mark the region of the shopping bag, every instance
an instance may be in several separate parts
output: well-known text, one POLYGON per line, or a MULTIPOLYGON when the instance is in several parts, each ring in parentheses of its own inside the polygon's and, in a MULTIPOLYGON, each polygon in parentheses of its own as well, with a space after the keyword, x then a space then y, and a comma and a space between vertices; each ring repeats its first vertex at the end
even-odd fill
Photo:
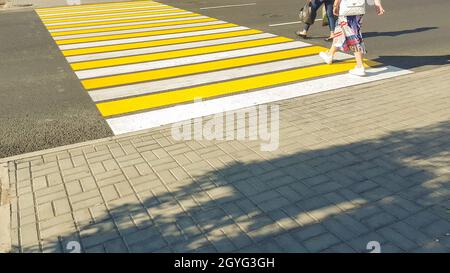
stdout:
POLYGON ((301 10, 300 9, 299 17, 301 22, 311 25, 314 24, 314 21, 311 15, 312 11, 312 7, 311 2, 310 0, 307 0, 305 4, 301 10))

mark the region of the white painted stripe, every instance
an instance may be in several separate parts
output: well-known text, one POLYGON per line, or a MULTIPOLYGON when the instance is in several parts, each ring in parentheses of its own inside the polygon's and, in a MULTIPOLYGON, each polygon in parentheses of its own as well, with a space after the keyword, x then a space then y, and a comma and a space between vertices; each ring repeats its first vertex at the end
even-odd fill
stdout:
MULTIPOLYGON (((247 66, 195 75, 174 78, 123 86, 90 91, 89 94, 94 102, 123 98, 131 96, 141 95, 184 88, 196 85, 208 84, 223 81, 269 73, 319 64, 323 62, 317 55, 310 56, 267 63, 247 66)), ((343 60, 352 58, 353 56, 341 53, 336 53, 335 60, 343 60)))
POLYGON ((46 8, 40 8, 36 9, 37 12, 42 13, 57 11, 76 10, 89 10, 94 9, 94 10, 103 8, 118 7, 140 6, 144 6, 161 5, 160 3, 152 1, 141 1, 140 3, 132 2, 119 2, 113 3, 113 2, 101 4, 94 4, 67 6, 52 7, 46 8))
POLYGON ((303 22, 301 21, 293 21, 295 22, 290 22, 282 23, 268 25, 271 27, 278 26, 288 25, 295 24, 300 24, 303 22))
POLYGON ((236 31, 245 30, 249 28, 243 27, 228 27, 230 28, 225 28, 209 30, 201 31, 188 32, 184 33, 170 34, 152 36, 133 38, 121 39, 105 41, 73 44, 59 46, 60 50, 74 49, 94 47, 100 46, 124 44, 131 43, 147 41, 152 41, 168 39, 203 35, 221 33, 236 31))
POLYGON ((250 3, 246 4, 242 4, 228 5, 219 6, 205 7, 199 9, 201 10, 214 9, 223 8, 236 7, 240 7, 247 6, 256 5, 256 3, 250 3))
MULTIPOLYGON (((272 24, 268 26, 270 27, 280 26, 289 25, 296 24, 300 24, 303 22, 301 21, 296 21, 292 22, 288 22, 284 23, 272 24)), ((321 21, 324 19, 315 19, 315 21, 321 21)))
POLYGON ((236 50, 194 56, 157 61, 146 62, 142 63, 110 67, 77 71, 75 72, 79 79, 84 79, 105 76, 127 73, 143 71, 185 65, 205 62, 252 55, 303 47, 308 45, 301 42, 289 42, 279 44, 236 50))
POLYGON ((411 73, 411 71, 389 66, 387 67, 368 69, 368 76, 364 77, 359 77, 345 74, 323 78, 257 91, 245 93, 194 103, 180 105, 142 113, 107 119, 107 122, 115 135, 142 130, 191 119, 228 111, 232 111, 256 105, 264 104, 327 91, 366 83, 394 77, 411 73))
POLYGON ((170 7, 166 5, 146 5, 144 6, 138 6, 140 7, 134 6, 119 8, 104 8, 85 10, 74 10, 65 12, 61 12, 49 13, 41 13, 38 11, 39 16, 44 19, 50 16, 63 15, 67 15, 82 14, 100 12, 105 12, 122 10, 139 9, 143 9, 150 7, 170 7))
POLYGON ((88 23, 103 22, 107 22, 133 19, 146 18, 160 17, 165 16, 169 16, 173 15, 174 16, 179 15, 192 14, 192 12, 189 12, 182 11, 178 12, 174 12, 170 13, 158 14, 145 15, 128 17, 120 18, 99 19, 95 20, 88 20, 72 22, 65 22, 53 23, 47 24, 49 23, 43 23, 47 26, 55 26, 68 25, 79 24, 88 23))
POLYGON ((67 61, 71 63, 75 62, 88 61, 102 59, 113 58, 145 54, 163 52, 170 51, 207 46, 225 44, 268 38, 275 37, 277 36, 273 34, 264 33, 262 34, 258 34, 219 39, 207 41, 178 44, 165 46, 153 47, 120 51, 93 54, 89 54, 76 56, 72 56, 66 57, 67 61))
POLYGON ((90 29, 109 28, 136 25, 159 23, 169 22, 184 21, 189 20, 204 19, 209 17, 203 16, 192 16, 194 17, 182 18, 169 19, 150 21, 142 21, 138 22, 122 23, 118 24, 100 25, 92 26, 78 27, 68 28, 54 29, 48 31, 50 32, 61 32, 66 31, 83 30, 90 29))
POLYGON ((175 29, 192 27, 203 26, 213 25, 220 24, 224 24, 228 22, 222 21, 211 21, 209 22, 196 23, 188 24, 184 24, 171 26, 155 27, 135 29, 123 30, 94 33, 81 34, 71 35, 60 36, 52 37, 56 40, 60 40, 80 38, 95 37, 105 36, 112 35, 121 34, 136 33, 150 31, 175 29))
POLYGON ((67 19, 75 19, 88 18, 92 18, 106 16, 117 16, 127 14, 138 14, 146 12, 156 12, 173 10, 177 10, 177 8, 163 8, 165 9, 149 10, 134 11, 128 12, 115 13, 103 14, 83 15, 79 16, 64 16, 57 18, 42 18, 43 21, 49 21, 67 19))

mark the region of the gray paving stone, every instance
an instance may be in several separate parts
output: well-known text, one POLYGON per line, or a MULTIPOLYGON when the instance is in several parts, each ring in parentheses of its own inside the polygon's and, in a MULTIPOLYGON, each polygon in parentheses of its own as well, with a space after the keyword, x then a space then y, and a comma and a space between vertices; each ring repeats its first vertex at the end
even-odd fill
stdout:
POLYGON ((98 223, 90 226, 86 229, 80 231, 81 239, 82 243, 85 248, 88 248, 99 244, 103 244, 109 241, 114 239, 119 238, 119 234, 113 223, 109 222, 101 222, 103 223, 98 223))
POLYGON ((404 253, 405 251, 395 245, 391 243, 388 243, 381 246, 381 253, 404 253))
POLYGON ((351 186, 351 190, 356 193, 360 193, 374 189, 378 187, 378 184, 370 180, 364 180, 366 181, 358 182, 356 183, 351 186))
POLYGON ((388 244, 391 244, 405 251, 410 251, 418 247, 418 245, 404 236, 400 233, 389 227, 385 227, 377 231, 377 233, 381 234, 387 240, 388 244))
POLYGON ((409 239, 419 245, 422 245, 427 243, 432 240, 432 238, 419 230, 412 227, 404 222, 398 222, 392 225, 391 224, 391 228, 409 239))
POLYGON ((343 242, 340 239, 333 235, 329 233, 325 233, 312 238, 308 239, 303 242, 303 244, 307 250, 308 249, 310 252, 314 252, 314 253, 322 251, 332 246, 343 242))
POLYGON ((381 249, 382 252, 383 250, 383 245, 387 244, 387 240, 382 236, 379 234, 375 232, 371 232, 366 234, 365 234, 358 237, 347 242, 346 243, 353 248, 356 252, 361 253, 367 253, 371 252, 367 248, 368 243, 374 241, 380 243, 381 249))
POLYGON ((284 249, 280 246, 276 240, 267 240, 269 241, 265 241, 258 244, 259 250, 260 248, 262 252, 271 253, 280 253, 284 252, 284 249))
POLYGON ((153 238, 140 242, 130 246, 130 251, 133 253, 146 253, 157 252, 161 249, 167 246, 167 244, 165 241, 158 237, 153 237, 153 238))
POLYGON ((431 224, 434 222, 439 220, 439 217, 435 215, 428 211, 422 211, 407 217, 409 218, 404 219, 404 222, 410 225, 415 228, 419 229, 431 224))
POLYGON ((329 233, 327 229, 321 224, 312 224, 307 226, 298 228, 292 231, 292 235, 302 242, 317 236, 323 234, 329 233))
POLYGON ((335 219, 331 218, 332 219, 326 219, 326 220, 322 222, 322 225, 332 234, 344 241, 347 241, 351 239, 356 237, 358 234, 356 233, 351 229, 335 219))
POLYGON ((385 212, 380 212, 382 213, 379 213, 369 217, 362 220, 362 223, 373 229, 377 229, 395 222, 398 219, 393 216, 385 212))
POLYGON ((159 231, 156 227, 152 226, 151 226, 144 229, 134 232, 126 234, 123 238, 127 245, 133 245, 137 244, 142 241, 147 241, 152 238, 162 237, 159 231))
POLYGON ((450 219, 447 221, 443 220, 439 220, 421 228, 422 231, 430 236, 430 237, 435 238, 442 238, 446 236, 446 234, 450 234, 450 219))
POLYGON ((266 201, 263 202, 258 204, 258 206, 261 210, 265 212, 269 212, 280 208, 286 205, 290 204, 290 201, 287 199, 283 197, 277 197, 277 198, 266 201))
POLYGON ((22 247, 37 246, 35 245, 39 246, 39 240, 35 222, 24 226, 21 226, 19 231, 20 233, 20 242, 22 247))
POLYGON ((312 187, 312 190, 318 193, 323 194, 331 192, 334 192, 342 187, 343 186, 338 183, 333 181, 329 181, 331 182, 328 182, 318 185, 312 187))
POLYGON ((290 234, 289 233, 285 233, 283 234, 275 237, 274 239, 282 249, 284 251, 282 252, 293 253, 307 253, 308 251, 301 243, 290 234))
POLYGON ((342 243, 330 247, 321 252, 326 253, 354 253, 355 251, 355 250, 351 248, 351 247, 344 243, 342 243))
POLYGON ((376 201, 382 199, 391 195, 391 192, 383 188, 379 187, 378 188, 372 189, 361 193, 361 196, 366 199, 372 201, 376 201))

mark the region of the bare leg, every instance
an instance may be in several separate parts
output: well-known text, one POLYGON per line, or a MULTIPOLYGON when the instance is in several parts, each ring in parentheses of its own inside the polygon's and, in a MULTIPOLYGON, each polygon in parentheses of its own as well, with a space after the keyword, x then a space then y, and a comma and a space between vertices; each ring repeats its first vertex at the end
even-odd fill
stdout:
POLYGON ((329 56, 334 57, 334 56, 338 49, 336 48, 338 47, 333 46, 329 49, 328 54, 329 56))
POLYGON ((366 74, 365 69, 363 63, 363 53, 359 52, 355 52, 354 54, 356 61, 356 66, 355 68, 350 70, 349 73, 356 76, 365 76, 366 74))
POLYGON ((363 63, 363 53, 359 52, 355 52, 354 54, 356 61, 357 67, 361 68, 361 66, 362 68, 364 64, 363 63))

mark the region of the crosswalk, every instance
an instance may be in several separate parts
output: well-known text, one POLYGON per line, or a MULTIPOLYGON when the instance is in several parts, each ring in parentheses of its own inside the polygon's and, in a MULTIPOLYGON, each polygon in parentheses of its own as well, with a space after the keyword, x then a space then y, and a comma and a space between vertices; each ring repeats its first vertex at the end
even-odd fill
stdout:
POLYGON ((325 65, 317 55, 324 48, 216 19, 153 1, 137 1, 37 9, 37 13, 100 112, 116 135, 155 127, 179 121, 242 108, 370 82, 406 74, 410 71, 367 61, 369 75, 365 77, 355 77, 345 73, 355 65, 351 55, 338 53, 334 65, 325 65))

